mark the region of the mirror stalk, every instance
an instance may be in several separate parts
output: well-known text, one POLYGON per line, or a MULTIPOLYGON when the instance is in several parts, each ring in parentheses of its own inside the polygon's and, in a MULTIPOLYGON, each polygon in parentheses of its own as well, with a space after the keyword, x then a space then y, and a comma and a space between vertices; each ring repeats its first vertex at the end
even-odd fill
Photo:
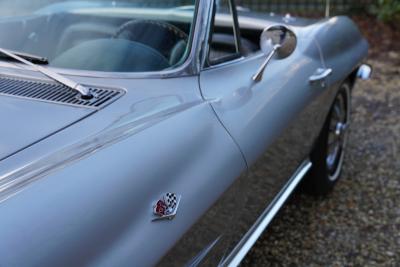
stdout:
POLYGON ((267 56, 267 57, 264 62, 259 69, 256 74, 252 77, 253 81, 258 82, 262 80, 263 74, 265 69, 277 51, 280 49, 281 45, 277 44, 275 45, 274 45, 272 50, 267 56))

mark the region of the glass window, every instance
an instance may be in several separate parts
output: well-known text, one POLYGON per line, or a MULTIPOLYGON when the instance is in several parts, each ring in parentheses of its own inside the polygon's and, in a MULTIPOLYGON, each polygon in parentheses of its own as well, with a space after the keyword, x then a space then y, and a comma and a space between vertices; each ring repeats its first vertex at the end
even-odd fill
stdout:
POLYGON ((216 0, 215 13, 213 22, 212 27, 210 32, 209 51, 209 64, 212 65, 231 60, 240 56, 238 44, 236 38, 234 18, 231 5, 229 0, 216 0))
MULTIPOLYGON (((238 21, 240 29, 241 52, 244 57, 253 55, 259 52, 261 48, 260 45, 260 36, 264 29, 265 25, 259 19, 267 19, 267 15, 265 14, 250 12, 251 11, 250 7, 256 5, 257 7, 257 3, 245 0, 235 0, 236 7, 237 11, 238 21)), ((260 2, 258 5, 262 4, 260 2)))
MULTIPOLYGON (((157 71, 175 68, 184 62, 189 52, 192 28, 195 14, 195 0, 99 0, 95 1, 63 0, 37 0, 33 1, 19 0, 1 0, 0 5, 0 47, 9 50, 31 54, 47 58, 50 66, 72 69, 96 71, 121 72, 138 72, 157 71)), ((8 60, 2 56, 0 60, 8 60)))

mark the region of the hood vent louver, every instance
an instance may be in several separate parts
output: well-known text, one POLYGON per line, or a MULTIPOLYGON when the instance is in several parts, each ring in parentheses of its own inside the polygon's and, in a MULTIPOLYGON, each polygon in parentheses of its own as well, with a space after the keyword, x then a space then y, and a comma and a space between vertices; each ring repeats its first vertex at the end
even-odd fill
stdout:
POLYGON ((91 108, 99 109, 109 104, 114 101, 122 95, 124 91, 120 89, 112 89, 98 88, 86 85, 96 96, 95 98, 88 100, 81 99, 78 93, 63 85, 55 83, 33 80, 5 77, 0 77, 0 95, 13 96, 55 103, 60 103, 91 108))

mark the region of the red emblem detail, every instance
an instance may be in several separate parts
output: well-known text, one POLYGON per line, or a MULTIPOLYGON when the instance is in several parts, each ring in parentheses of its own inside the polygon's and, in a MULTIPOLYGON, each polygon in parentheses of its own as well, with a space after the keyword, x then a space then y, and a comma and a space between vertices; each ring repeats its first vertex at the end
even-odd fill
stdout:
POLYGON ((181 196, 174 193, 165 193, 157 202, 153 204, 153 214, 157 216, 152 221, 162 220, 167 219, 172 220, 175 216, 177 212, 177 208, 178 208, 181 196))
POLYGON ((160 216, 162 216, 166 215, 167 206, 164 201, 160 200, 156 203, 155 209, 154 209, 156 214, 160 216))

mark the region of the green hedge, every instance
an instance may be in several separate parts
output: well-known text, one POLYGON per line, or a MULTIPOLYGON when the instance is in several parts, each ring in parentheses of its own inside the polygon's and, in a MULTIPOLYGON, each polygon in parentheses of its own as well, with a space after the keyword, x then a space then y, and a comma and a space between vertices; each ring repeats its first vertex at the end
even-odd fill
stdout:
MULTIPOLYGON (((400 26, 400 0, 330 0, 330 5, 331 15, 340 15, 359 14, 368 13, 374 15, 381 20, 396 26, 400 26)), ((317 17, 324 16, 326 0, 236 0, 239 5, 252 10, 262 12, 267 12, 284 13, 289 12, 296 15, 317 17)))
MULTIPOLYGON (((267 12, 284 13, 289 12, 294 14, 298 14, 308 16, 322 16, 325 14, 326 0, 236 0, 238 4, 244 7, 254 10, 254 11, 267 12)), ((377 0, 330 0, 330 9, 332 15, 348 14, 358 12, 362 12, 366 10, 370 6, 376 3, 377 0)))
POLYGON ((400 26, 400 0, 378 0, 378 3, 374 6, 372 10, 374 14, 376 14, 378 18, 386 22, 392 23, 393 25, 397 24, 397 26, 400 26))

